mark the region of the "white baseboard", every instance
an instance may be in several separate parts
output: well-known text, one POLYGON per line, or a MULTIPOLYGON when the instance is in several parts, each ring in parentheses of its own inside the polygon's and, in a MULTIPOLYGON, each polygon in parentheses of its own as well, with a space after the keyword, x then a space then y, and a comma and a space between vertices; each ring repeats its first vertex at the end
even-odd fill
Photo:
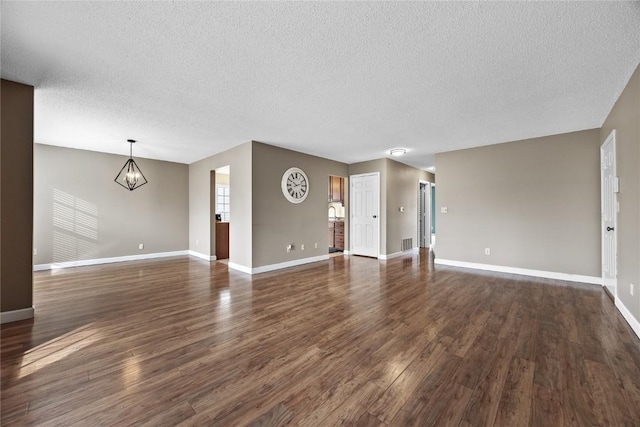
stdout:
POLYGON ((579 275, 555 272, 519 268, 484 264, 450 260, 435 258, 434 263, 436 264, 475 269, 498 272, 499 272, 536 277, 553 279, 592 284, 601 285, 602 281, 601 277, 579 275))
POLYGON ((386 260, 387 260, 399 257, 410 253, 414 254, 419 252, 419 248, 415 247, 417 248, 413 248, 409 251, 403 252, 402 251, 390 254, 380 254, 377 259, 386 260))
POLYGON ((217 260, 217 257, 215 255, 211 256, 194 251, 190 250, 188 252, 189 255, 209 261, 213 261, 217 260))
POLYGON ((13 322, 28 319, 34 318, 34 307, 22 309, 17 310, 9 311, 0 313, 0 322, 1 324, 13 322))
POLYGON ((615 305, 620 312, 631 327, 635 333, 640 339, 640 323, 625 306, 620 299, 616 295, 615 301, 615 305))
POLYGON ((400 256, 404 253, 402 252, 395 252, 397 253, 387 254, 379 254, 378 259, 383 260, 387 260, 395 258, 400 256))
POLYGON ((232 269, 245 273, 249 274, 253 274, 251 268, 238 264, 232 262, 228 262, 228 268, 232 269))
POLYGON ((188 251, 185 250, 181 251, 176 251, 146 254, 134 255, 115 257, 92 259, 43 264, 34 265, 33 270, 38 271, 57 269, 73 267, 94 265, 110 263, 114 263, 128 261, 142 260, 175 256, 188 255, 188 251))
POLYGON ((296 266, 310 263, 328 260, 330 258, 329 254, 300 259, 274 264, 262 266, 251 268, 230 262, 228 263, 228 267, 248 274, 257 274, 277 270, 296 266))

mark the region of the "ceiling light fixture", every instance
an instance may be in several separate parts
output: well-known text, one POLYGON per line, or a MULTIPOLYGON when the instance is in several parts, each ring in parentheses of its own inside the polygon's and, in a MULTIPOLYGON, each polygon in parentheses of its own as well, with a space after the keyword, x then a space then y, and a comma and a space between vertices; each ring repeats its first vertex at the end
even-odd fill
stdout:
POLYGON ((142 172, 132 157, 132 146, 136 141, 131 139, 127 140, 130 144, 130 157, 125 163, 123 167, 116 177, 114 181, 128 190, 132 191, 140 187, 148 182, 142 173, 142 172))
POLYGON ((403 148, 397 148, 389 150, 389 154, 392 156, 401 156, 405 154, 406 154, 407 150, 403 148))

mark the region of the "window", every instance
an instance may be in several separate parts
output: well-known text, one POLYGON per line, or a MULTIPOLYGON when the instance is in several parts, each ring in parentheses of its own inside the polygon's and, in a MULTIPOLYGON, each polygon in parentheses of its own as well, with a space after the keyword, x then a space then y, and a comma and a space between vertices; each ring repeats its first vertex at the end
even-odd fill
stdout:
POLYGON ((216 213, 220 214, 222 221, 230 221, 230 189, 228 185, 217 185, 216 188, 217 200, 216 209, 216 213))

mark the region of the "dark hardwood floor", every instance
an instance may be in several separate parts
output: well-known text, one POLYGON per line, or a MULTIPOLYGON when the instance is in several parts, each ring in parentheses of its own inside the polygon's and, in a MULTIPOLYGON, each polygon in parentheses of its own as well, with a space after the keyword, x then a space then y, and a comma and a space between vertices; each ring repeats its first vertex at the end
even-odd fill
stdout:
POLYGON ((226 265, 184 257, 41 272, 34 274, 36 319, 1 326, 1 425, 147 425, 151 426, 194 425, 322 425, 473 426, 640 425, 640 342, 599 286, 434 266, 425 252, 383 262, 368 258, 346 257, 252 277, 228 270, 226 265))

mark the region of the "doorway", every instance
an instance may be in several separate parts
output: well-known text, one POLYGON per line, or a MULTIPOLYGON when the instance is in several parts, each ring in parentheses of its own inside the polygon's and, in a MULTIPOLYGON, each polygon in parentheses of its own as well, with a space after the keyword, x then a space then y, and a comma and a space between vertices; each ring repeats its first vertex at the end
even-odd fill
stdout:
POLYGON ((602 280, 604 288, 611 298, 615 301, 617 294, 617 205, 618 179, 616 173, 616 146, 615 131, 614 129, 601 146, 601 211, 602 261, 602 280))
POLYGON ((343 177, 330 175, 328 183, 328 250, 329 254, 334 254, 339 255, 345 252, 345 203, 346 197, 345 186, 346 178, 343 177))
POLYGON ((228 165, 223 167, 217 168, 212 172, 211 189, 211 249, 211 253, 215 254, 216 259, 226 263, 228 261, 230 249, 229 240, 229 233, 231 216, 230 189, 230 166, 228 165))
POLYGON ((418 239, 419 247, 424 248, 429 248, 431 245, 431 188, 429 182, 420 180, 419 182, 418 205, 418 239))
POLYGON ((350 176, 350 180, 351 184, 350 189, 350 238, 351 254, 374 257, 379 257, 379 244, 380 222, 379 214, 380 210, 379 189, 380 175, 378 171, 374 173, 355 175, 350 176))

